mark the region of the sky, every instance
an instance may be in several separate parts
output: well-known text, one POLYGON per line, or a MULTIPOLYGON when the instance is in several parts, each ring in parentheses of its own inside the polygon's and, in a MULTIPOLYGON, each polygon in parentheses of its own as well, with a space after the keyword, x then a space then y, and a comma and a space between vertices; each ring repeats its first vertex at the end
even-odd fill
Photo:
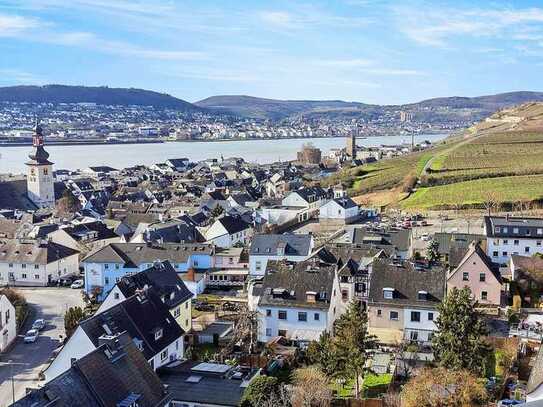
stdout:
POLYGON ((444 96, 474 96, 521 90, 543 91, 543 1, 411 1, 333 0, 329 1, 265 0, 197 0, 191 1, 157 0, 0 0, 0 86, 53 83, 75 85, 143 88, 167 93, 192 102, 214 95, 240 94, 279 99, 336 99, 382 104, 397 104, 444 96))

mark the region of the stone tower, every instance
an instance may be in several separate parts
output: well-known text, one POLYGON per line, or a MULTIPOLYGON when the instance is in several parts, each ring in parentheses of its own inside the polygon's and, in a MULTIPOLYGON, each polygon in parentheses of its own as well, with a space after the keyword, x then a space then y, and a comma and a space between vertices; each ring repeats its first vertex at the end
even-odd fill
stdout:
POLYGON ((25 163, 28 167, 27 180, 27 194, 29 199, 39 208, 53 208, 55 205, 54 188, 53 173, 52 167, 53 163, 48 160, 49 154, 44 148, 44 138, 42 129, 38 122, 36 122, 35 133, 33 137, 33 150, 29 155, 30 161, 25 163))
POLYGON ((351 159, 355 159, 356 157, 356 137, 358 129, 356 128, 351 131, 351 133, 347 139, 346 149, 346 153, 351 159))

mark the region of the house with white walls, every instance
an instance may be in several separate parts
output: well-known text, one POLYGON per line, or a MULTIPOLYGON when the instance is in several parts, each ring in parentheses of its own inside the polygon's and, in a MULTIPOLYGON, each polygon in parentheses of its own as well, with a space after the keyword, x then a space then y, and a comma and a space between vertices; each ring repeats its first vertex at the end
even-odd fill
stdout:
POLYGON ((234 246, 237 244, 246 244, 253 234, 253 226, 239 217, 225 216, 218 219, 209 227, 205 233, 205 237, 208 243, 212 243, 221 248, 229 248, 234 246))
POLYGON ((134 295, 108 309, 80 322, 75 331, 50 365, 44 372, 46 383, 71 368, 73 360, 78 360, 99 347, 101 338, 105 336, 113 336, 126 331, 154 370, 173 361, 182 359, 184 352, 184 332, 170 312, 167 306, 153 289, 149 288, 134 295))
POLYGON ((17 333, 16 326, 16 322, 15 307, 11 303, 8 298, 4 295, 0 295, 0 353, 6 351, 10 345, 16 337, 17 333))
POLYGON ((260 234, 253 237, 249 251, 249 272, 251 276, 261 276, 265 274, 268 262, 271 260, 286 260, 292 262, 300 262, 308 259, 311 255, 314 248, 314 239, 312 235, 308 234, 260 234))

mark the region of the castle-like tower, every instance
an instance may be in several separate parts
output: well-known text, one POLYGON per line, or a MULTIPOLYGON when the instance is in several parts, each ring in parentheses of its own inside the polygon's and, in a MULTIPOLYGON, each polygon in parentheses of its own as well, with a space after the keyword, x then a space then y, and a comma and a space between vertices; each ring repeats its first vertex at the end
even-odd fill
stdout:
POLYGON ((29 199, 39 208, 53 208, 55 205, 53 172, 52 168, 53 163, 48 160, 49 154, 44 148, 44 138, 42 129, 38 122, 36 122, 35 133, 33 137, 33 150, 29 155, 30 161, 25 163, 28 167, 27 180, 27 194, 29 199))
POLYGON ((346 149, 346 153, 350 158, 354 160, 356 156, 356 138, 358 130, 359 129, 355 128, 351 132, 347 139, 346 149))

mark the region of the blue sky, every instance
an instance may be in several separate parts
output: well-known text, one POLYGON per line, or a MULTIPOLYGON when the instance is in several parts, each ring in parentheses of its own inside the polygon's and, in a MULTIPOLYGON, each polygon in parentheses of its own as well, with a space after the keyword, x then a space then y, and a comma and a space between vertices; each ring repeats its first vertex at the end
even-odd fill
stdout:
POLYGON ((218 1, 132 0, 0 0, 0 86, 53 83, 145 88, 168 93, 192 101, 219 94, 242 94, 281 99, 338 99, 385 104, 407 103, 438 96, 472 96, 518 90, 543 90, 543 1, 383 1, 361 0, 315 1, 271 1, 227 0, 218 1))

